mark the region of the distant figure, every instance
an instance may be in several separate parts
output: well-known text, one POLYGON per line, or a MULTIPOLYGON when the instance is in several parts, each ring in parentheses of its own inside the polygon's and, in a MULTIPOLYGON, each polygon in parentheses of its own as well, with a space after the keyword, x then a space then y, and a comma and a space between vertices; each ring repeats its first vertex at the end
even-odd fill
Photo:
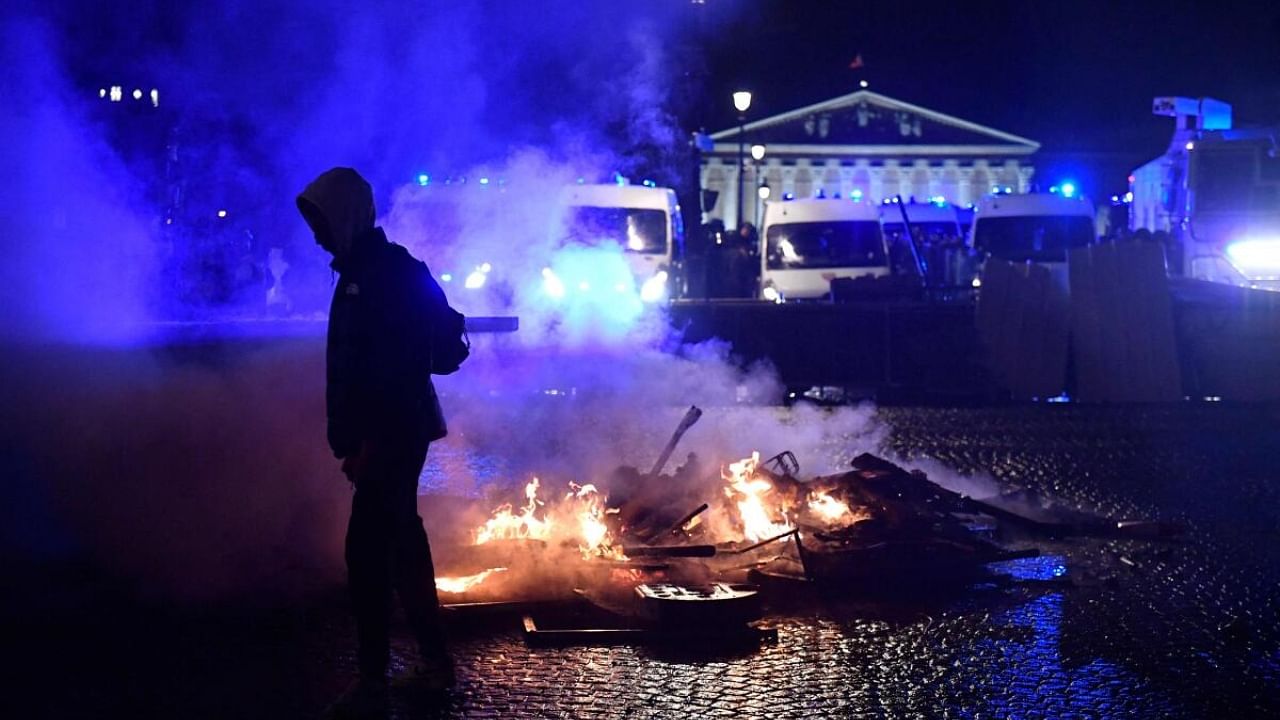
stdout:
POLYGON ((729 278, 729 293, 731 297, 748 298, 754 297, 759 271, 758 263, 759 237, 756 227, 751 222, 743 222, 738 229, 736 241, 729 250, 728 274, 729 278))
POLYGON ((355 491, 346 544, 349 586, 357 628, 359 677, 330 710, 336 716, 379 713, 386 705, 390 613, 393 587, 399 597, 420 649, 422 662, 392 682, 441 691, 454 683, 454 672, 439 622, 433 563, 427 537, 416 507, 419 478, 430 442, 446 436, 446 426, 430 376, 432 347, 429 329, 433 303, 447 303, 444 293, 424 265, 376 227, 372 188, 355 170, 336 167, 320 175, 297 197, 297 206, 322 248, 333 256, 332 267, 339 275, 330 310, 327 345, 327 390, 328 442, 355 491))

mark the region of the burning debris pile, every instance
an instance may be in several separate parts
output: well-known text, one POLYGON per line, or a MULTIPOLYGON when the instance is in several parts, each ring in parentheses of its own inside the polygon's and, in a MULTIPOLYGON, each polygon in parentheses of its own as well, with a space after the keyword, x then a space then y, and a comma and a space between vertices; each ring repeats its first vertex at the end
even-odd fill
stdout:
POLYGON ((946 489, 919 471, 910 471, 869 453, 857 456, 848 472, 801 480, 798 460, 788 451, 761 462, 759 454, 711 468, 692 455, 669 476, 661 473, 680 438, 702 413, 692 407, 650 472, 622 466, 596 484, 568 483, 562 492, 550 492, 537 477, 527 483, 521 505, 501 504, 472 532, 467 545, 450 553, 458 561, 441 566, 460 573, 436 579, 444 603, 459 606, 483 603, 587 598, 599 605, 659 622, 703 623, 729 618, 737 629, 759 607, 756 585, 798 583, 813 587, 838 587, 845 595, 935 591, 943 586, 962 588, 993 577, 989 564, 1039 554, 1034 547, 1009 548, 995 541, 1005 527, 1031 539, 1084 535, 1158 537, 1176 533, 1177 527, 1154 523, 1051 523, 1029 518, 946 489))

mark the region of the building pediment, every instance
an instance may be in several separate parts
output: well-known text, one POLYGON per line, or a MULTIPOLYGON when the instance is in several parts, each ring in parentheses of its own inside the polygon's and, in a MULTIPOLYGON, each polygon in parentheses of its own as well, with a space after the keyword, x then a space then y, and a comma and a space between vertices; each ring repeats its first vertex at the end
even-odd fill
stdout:
MULTIPOLYGON (((1030 154, 1040 147, 1035 141, 894 99, 868 90, 861 90, 844 96, 746 124, 745 139, 747 143, 760 143, 777 148, 817 148, 823 146, 835 146, 846 150, 858 147, 905 150, 944 147, 951 149, 971 148, 986 153, 1030 154)), ((739 129, 735 127, 712 134, 718 152, 728 151, 737 146, 739 129)))

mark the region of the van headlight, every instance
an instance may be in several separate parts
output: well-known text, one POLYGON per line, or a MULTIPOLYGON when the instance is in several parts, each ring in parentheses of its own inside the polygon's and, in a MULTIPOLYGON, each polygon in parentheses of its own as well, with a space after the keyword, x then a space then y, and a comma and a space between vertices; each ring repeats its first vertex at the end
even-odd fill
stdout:
POLYGON ((553 298, 562 298, 565 294, 565 287, 563 283, 553 271, 550 267, 544 267, 542 271, 543 281, 543 289, 546 294, 553 298))
POLYGON ((480 265, 465 278, 464 285, 466 289, 478 289, 483 288, 486 283, 488 274, 492 271, 492 267, 490 263, 486 262, 480 265))
POLYGON ((1265 237, 1263 238, 1248 238, 1235 241, 1225 246, 1225 254, 1232 265, 1243 274, 1252 277, 1280 275, 1280 238, 1265 237))
POLYGON ((777 304, 785 303, 785 297, 780 293, 771 280, 766 282, 761 291, 762 298, 767 301, 777 304))
POLYGON ((666 296, 667 292, 667 284, 668 275, 667 271, 661 270, 644 282, 640 292, 641 300, 645 302, 658 302, 666 296))

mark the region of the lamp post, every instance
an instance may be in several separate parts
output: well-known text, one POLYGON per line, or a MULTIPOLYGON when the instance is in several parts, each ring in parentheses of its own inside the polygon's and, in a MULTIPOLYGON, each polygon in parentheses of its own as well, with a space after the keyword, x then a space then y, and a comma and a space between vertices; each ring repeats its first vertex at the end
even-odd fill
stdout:
POLYGON ((757 190, 757 194, 759 199, 756 224, 758 233, 762 222, 763 203, 768 200, 771 195, 771 188, 766 181, 761 181, 757 190))
POLYGON ((733 99, 734 105, 739 114, 739 130, 737 162, 737 172, 738 176, 737 189, 737 226, 741 226, 743 221, 744 155, 745 133, 745 115, 751 104, 752 95, 749 91, 741 90, 733 93, 733 99))
MULTIPOLYGON (((762 184, 761 173, 761 164, 765 155, 766 149, 763 144, 753 144, 750 148, 750 153, 753 163, 752 167, 753 171, 753 182, 756 184, 762 184)), ((755 214, 757 230, 759 229, 760 221, 760 211, 762 207, 761 201, 763 197, 758 196, 759 199, 755 201, 756 209, 755 214)))

